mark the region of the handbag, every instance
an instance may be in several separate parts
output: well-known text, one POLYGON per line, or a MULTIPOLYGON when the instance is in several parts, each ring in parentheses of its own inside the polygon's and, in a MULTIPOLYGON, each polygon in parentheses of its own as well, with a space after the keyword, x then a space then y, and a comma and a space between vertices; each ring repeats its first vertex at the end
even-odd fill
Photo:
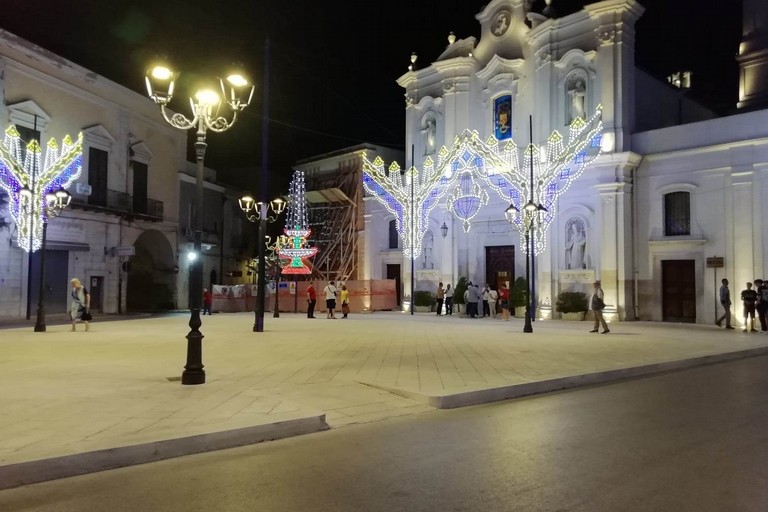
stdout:
POLYGON ((345 314, 349 314, 350 310, 349 306, 347 303, 343 303, 342 306, 342 313, 345 314))
POLYGON ((605 308, 605 304, 603 300, 601 298, 597 297, 595 299, 595 303, 596 309, 601 310, 602 310, 605 308))
POLYGON ((84 321, 90 321, 92 320, 92 316, 90 312, 85 308, 84 307, 80 307, 80 309, 79 309, 81 313, 80 319, 84 321))

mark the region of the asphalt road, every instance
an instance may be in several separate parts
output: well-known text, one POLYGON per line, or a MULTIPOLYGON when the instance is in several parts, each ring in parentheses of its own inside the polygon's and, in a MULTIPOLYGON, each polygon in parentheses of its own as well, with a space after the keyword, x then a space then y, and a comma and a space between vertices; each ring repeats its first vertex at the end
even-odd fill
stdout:
POLYGON ((24 487, 0 492, 0 511, 334 511, 697 511, 768 511, 768 357, 759 357, 642 379, 457 410, 437 411, 230 450, 193 456, 24 487))

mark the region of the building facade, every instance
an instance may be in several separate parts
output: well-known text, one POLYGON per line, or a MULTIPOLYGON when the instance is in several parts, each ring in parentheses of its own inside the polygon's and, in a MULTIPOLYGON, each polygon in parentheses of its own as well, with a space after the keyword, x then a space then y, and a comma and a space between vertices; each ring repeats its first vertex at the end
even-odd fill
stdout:
MULTIPOLYGON (((410 70, 397 81, 406 94, 406 148, 413 147, 414 161, 406 158, 405 166, 421 169, 426 162, 439 160, 443 145, 449 150, 464 130, 476 131, 480 138, 510 139, 519 146, 546 141, 552 132, 566 133, 574 118, 588 119, 599 105, 602 109, 602 152, 553 204, 556 214, 535 257, 535 293, 538 317, 557 317, 554 305, 560 291, 589 291, 594 280, 602 280, 608 317, 617 320, 641 319, 707 323, 714 322, 714 302, 720 277, 728 277, 739 290, 747 280, 768 276, 764 257, 768 244, 766 193, 768 189, 768 111, 762 110, 715 119, 712 112, 685 99, 671 86, 636 69, 634 61, 635 24, 644 11, 636 0, 607 0, 591 4, 576 13, 556 20, 532 11, 525 0, 493 0, 476 16, 481 28, 480 39, 449 37, 449 44, 436 61, 410 70)), ((524 238, 504 218, 509 202, 486 187, 487 201, 464 229, 445 199, 431 211, 419 256, 414 262, 416 289, 435 291, 438 281, 455 284, 460 277, 497 286, 525 274, 524 238)), ((742 55, 742 104, 756 110, 768 86, 762 63, 766 54, 764 31, 764 3, 745 1, 745 19, 749 18, 742 55)), ((389 242, 395 217, 377 201, 366 200, 366 241, 364 259, 373 279, 387 278, 390 253, 376 245, 389 242)), ((405 295, 409 295, 410 261, 400 257, 405 295)))
MULTIPOLYGON (((40 250, 30 254, 19 248, 17 227, 11 219, 6 204, 0 210, 0 284, 4 292, 0 297, 0 317, 22 318, 36 313, 41 277, 43 281, 46 311, 51 314, 65 313, 69 299, 69 279, 79 277, 91 294, 94 313, 118 313, 187 308, 189 264, 182 256, 191 244, 190 226, 193 171, 186 160, 187 134, 169 125, 151 100, 5 31, 0 31, 0 118, 3 128, 14 124, 26 144, 35 138, 44 146, 52 138, 60 142, 65 135, 83 134, 82 173, 69 189, 73 200, 60 216, 48 221, 45 276, 40 276, 40 250)), ((248 259, 240 253, 242 225, 234 213, 235 193, 215 183, 215 172, 207 170, 205 222, 208 249, 205 261, 206 281, 226 282, 223 276, 245 283, 248 259)))

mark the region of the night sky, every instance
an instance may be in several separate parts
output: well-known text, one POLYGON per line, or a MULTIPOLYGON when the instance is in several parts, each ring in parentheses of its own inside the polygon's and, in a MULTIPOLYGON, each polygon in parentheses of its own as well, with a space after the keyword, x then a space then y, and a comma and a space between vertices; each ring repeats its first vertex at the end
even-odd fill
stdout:
MULTIPOLYGON (((143 94, 143 72, 156 56, 165 56, 182 74, 177 98, 171 106, 186 114, 184 99, 197 77, 218 76, 230 64, 239 62, 257 85, 254 101, 234 128, 223 135, 210 134, 206 163, 219 169, 260 165, 261 159, 261 123, 265 37, 270 39, 270 89, 269 168, 278 178, 290 176, 290 165, 297 160, 365 142, 401 147, 404 143, 404 92, 394 81, 406 71, 412 50, 420 54, 417 64, 426 65, 438 57, 447 44, 447 34, 453 30, 458 38, 479 37, 479 25, 474 17, 487 2, 468 0, 409 0, 323 1, 285 0, 278 2, 221 0, 206 2, 183 0, 125 0, 121 2, 98 0, 13 2, 0 0, 3 10, 0 26, 76 63, 143 94)), ((738 68, 735 59, 741 37, 741 1, 718 2, 719 9, 706 8, 701 0, 644 0, 646 11, 637 26, 637 65, 660 77, 681 69, 694 71, 692 95, 725 114, 736 106, 738 86, 738 68)), ((559 14, 568 14, 591 2, 582 0, 553 0, 559 14)), ((277 178, 273 193, 283 192, 277 178)))

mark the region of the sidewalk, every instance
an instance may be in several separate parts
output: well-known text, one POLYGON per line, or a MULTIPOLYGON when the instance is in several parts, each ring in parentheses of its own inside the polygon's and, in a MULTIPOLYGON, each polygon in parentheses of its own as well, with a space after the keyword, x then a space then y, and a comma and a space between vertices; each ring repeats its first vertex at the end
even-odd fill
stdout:
POLYGON ((709 326, 644 323, 613 323, 609 335, 590 334, 588 322, 536 321, 533 334, 523 334, 521 319, 508 321, 384 313, 354 315, 346 320, 307 319, 304 315, 282 314, 280 319, 266 318, 267 333, 252 333, 253 313, 205 315, 202 329, 207 384, 183 387, 178 380, 185 363, 188 314, 92 324, 90 332, 69 332, 69 325, 49 326, 47 333, 33 333, 32 328, 0 330, 0 489, 55 478, 294 435, 432 410, 466 405, 768 353, 768 336, 722 330, 709 326))

